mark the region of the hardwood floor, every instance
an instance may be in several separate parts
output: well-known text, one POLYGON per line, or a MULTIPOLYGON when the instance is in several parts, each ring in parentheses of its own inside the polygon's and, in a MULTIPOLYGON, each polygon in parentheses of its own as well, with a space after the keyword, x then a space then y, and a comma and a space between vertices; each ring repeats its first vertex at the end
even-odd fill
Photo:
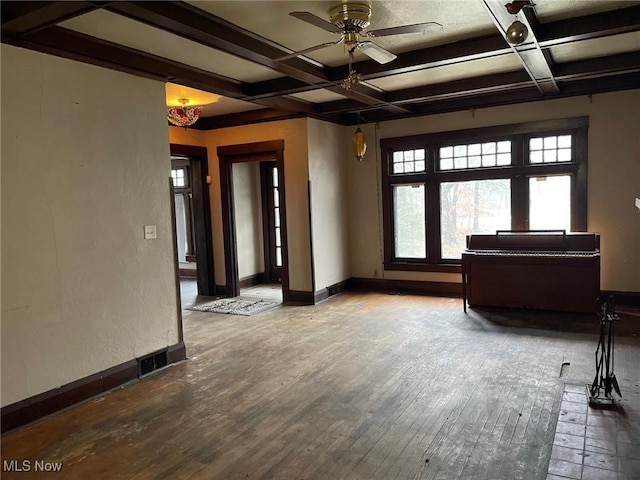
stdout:
MULTIPOLYGON (((2 460, 62 462, 62 472, 47 474, 46 478, 83 479, 352 479, 546 479, 563 392, 567 383, 582 384, 592 381, 597 319, 563 314, 473 311, 463 314, 460 299, 348 292, 311 307, 283 306, 249 317, 184 311, 185 340, 189 360, 101 397, 2 436, 2 460)), ((640 348, 637 323, 624 326, 616 340, 615 369, 632 420, 640 417, 640 348)), ((29 472, 3 472, 2 478, 45 478, 33 469, 29 472)))

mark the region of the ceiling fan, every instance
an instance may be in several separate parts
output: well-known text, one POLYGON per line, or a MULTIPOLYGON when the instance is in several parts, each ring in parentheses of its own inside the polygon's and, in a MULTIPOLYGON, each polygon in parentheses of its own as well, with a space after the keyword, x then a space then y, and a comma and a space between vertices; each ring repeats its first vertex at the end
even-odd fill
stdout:
POLYGON ((370 25, 371 11, 371 6, 366 3, 346 1, 333 7, 330 11, 330 21, 326 21, 310 12, 290 12, 289 15, 332 33, 340 34, 340 40, 333 42, 327 42, 275 59, 279 61, 296 57, 327 47, 343 43, 348 48, 351 59, 356 49, 360 50, 366 55, 381 64, 387 63, 395 59, 395 55, 371 41, 362 41, 361 38, 374 37, 380 37, 400 34, 430 32, 442 29, 442 25, 435 22, 430 22, 364 31, 370 25))

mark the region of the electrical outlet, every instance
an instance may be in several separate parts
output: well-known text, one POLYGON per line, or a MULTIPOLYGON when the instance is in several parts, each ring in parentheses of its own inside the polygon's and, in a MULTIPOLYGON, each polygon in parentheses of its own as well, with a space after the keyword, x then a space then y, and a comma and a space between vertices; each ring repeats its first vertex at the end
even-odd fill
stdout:
POLYGON ((145 225, 144 228, 144 238, 147 240, 154 239, 158 238, 157 237, 156 225, 145 225))

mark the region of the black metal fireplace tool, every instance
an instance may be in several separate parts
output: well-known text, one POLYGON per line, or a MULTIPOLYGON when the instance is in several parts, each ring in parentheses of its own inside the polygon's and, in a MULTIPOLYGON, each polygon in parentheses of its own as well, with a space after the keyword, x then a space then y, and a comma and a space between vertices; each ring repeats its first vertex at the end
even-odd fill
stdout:
POLYGON ((615 402, 612 392, 614 391, 621 397, 622 397, 617 380, 613 372, 614 360, 614 323, 619 320, 619 316, 615 312, 615 305, 613 296, 609 296, 605 303, 601 307, 600 335, 595 354, 596 373, 592 384, 587 384, 587 391, 589 399, 589 403, 601 405, 611 405, 615 402))

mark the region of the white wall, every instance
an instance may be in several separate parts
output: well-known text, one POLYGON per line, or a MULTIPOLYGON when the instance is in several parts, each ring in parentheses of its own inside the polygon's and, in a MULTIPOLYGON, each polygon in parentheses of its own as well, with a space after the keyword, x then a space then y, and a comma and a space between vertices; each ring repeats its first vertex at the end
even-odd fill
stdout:
POLYGON ((238 269, 240 279, 264 272, 264 253, 262 215, 262 207, 260 177, 260 162, 244 162, 232 164, 232 170, 234 197, 234 207, 236 230, 238 269))
POLYGON ((348 199, 347 164, 357 162, 350 153, 350 136, 352 131, 341 126, 309 118, 307 130, 309 154, 309 174, 311 185, 312 225, 316 292, 350 277, 348 255, 348 199))
MULTIPOLYGON (((588 230, 601 234, 602 267, 601 274, 601 289, 640 292, 640 216, 632 201, 640 192, 640 89, 582 97, 576 97, 481 109, 472 112, 468 111, 383 122, 378 130, 372 125, 367 125, 365 131, 368 138, 376 135, 380 138, 386 138, 498 125, 581 116, 590 116, 588 141, 588 230)), ((380 153, 379 147, 372 150, 361 164, 349 164, 351 226, 350 231, 351 274, 355 277, 373 278, 381 273, 382 257, 381 241, 380 153)), ((383 275, 387 278, 454 282, 461 282, 458 274, 386 271, 383 275)))
POLYGON ((2 45, 2 318, 2 406, 7 405, 60 386, 178 342, 169 185, 170 162, 162 83, 47 55, 2 45), (143 225, 157 225, 157 240, 143 240, 143 225))

